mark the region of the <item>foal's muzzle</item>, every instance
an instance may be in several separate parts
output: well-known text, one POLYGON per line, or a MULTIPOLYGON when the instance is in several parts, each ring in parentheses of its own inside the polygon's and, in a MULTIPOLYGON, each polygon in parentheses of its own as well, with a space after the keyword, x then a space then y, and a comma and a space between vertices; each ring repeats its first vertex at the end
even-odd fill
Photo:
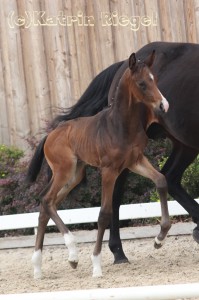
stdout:
POLYGON ((161 111, 166 113, 167 112, 169 108, 169 104, 167 100, 163 97, 159 107, 161 111))

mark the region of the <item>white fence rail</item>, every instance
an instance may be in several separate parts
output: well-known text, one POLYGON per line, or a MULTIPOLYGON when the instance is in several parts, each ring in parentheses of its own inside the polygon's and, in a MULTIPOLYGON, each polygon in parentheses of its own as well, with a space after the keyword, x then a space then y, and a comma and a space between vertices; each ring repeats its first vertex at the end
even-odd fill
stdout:
POLYGON ((183 299, 199 297, 199 283, 193 283, 189 284, 162 285, 154 286, 144 286, 121 288, 99 289, 68 291, 49 292, 35 293, 14 294, 0 295, 0 300, 33 300, 37 299, 42 300, 97 300, 169 300, 183 298, 183 299))
MULTIPOLYGON (((157 217, 161 216, 160 203, 155 202, 153 203, 146 203, 136 204, 122 205, 120 208, 120 220, 133 219, 146 218, 157 217)), ((8 215, 0 216, 0 230, 9 230, 29 228, 36 228, 38 225, 38 217, 39 213, 25 213, 27 214, 8 215)), ((57 211, 65 224, 76 224, 97 222, 99 212, 100 208, 96 207, 94 208, 87 208, 77 209, 63 210, 57 211)), ((169 212, 170 216, 184 215, 188 213, 175 201, 168 201, 169 212)), ((54 221, 50 220, 48 226, 54 225, 54 221)), ((195 200, 199 203, 199 199, 195 200)))

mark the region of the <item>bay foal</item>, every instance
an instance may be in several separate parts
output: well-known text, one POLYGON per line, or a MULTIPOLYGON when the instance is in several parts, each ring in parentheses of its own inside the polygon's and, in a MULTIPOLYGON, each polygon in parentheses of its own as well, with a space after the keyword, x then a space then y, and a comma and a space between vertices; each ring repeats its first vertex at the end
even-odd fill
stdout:
POLYGON ((155 184, 160 196, 162 216, 160 233, 155 240, 156 247, 160 247, 170 227, 167 203, 167 184, 164 176, 153 168, 143 153, 147 143, 146 130, 150 124, 156 120, 156 113, 165 113, 169 106, 167 101, 162 95, 158 89, 150 69, 153 63, 155 54, 153 53, 143 62, 137 61, 134 52, 129 58, 129 67, 124 73, 119 82, 112 105, 108 108, 91 117, 86 117, 68 121, 63 123, 49 134, 46 138, 44 145, 44 151, 45 157, 52 171, 53 177, 43 193, 40 212, 38 230, 36 241, 35 250, 32 259, 34 267, 34 278, 41 278, 41 263, 43 242, 45 231, 49 218, 53 220, 62 234, 69 252, 69 262, 73 268, 76 268, 78 263, 78 255, 74 237, 57 214, 57 205, 82 179, 84 175, 84 168, 86 164, 92 165, 101 169, 102 184, 102 193, 101 208, 98 220, 98 232, 96 242, 92 256, 93 272, 93 277, 102 276, 101 263, 101 249, 104 232, 110 221, 112 212, 112 198, 114 186, 118 175, 126 168, 136 173, 151 179, 155 184))

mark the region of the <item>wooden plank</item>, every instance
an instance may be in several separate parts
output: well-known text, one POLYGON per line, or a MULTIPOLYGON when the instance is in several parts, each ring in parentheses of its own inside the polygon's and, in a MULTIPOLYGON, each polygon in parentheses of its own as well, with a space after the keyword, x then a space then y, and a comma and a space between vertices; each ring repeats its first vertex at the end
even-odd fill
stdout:
POLYGON ((21 39, 19 26, 15 26, 14 28, 9 28, 8 21, 9 12, 14 11, 18 14, 17 5, 16 0, 11 1, 4 1, 4 13, 3 17, 5 18, 4 23, 4 32, 3 34, 6 41, 5 44, 6 49, 3 50, 5 57, 7 66, 6 67, 8 71, 8 77, 6 73, 5 75, 6 87, 8 91, 7 92, 6 98, 8 102, 9 114, 9 120, 11 135, 11 144, 20 144, 24 149, 28 147, 27 146, 25 139, 30 133, 29 125, 28 110, 24 73, 23 58, 22 56, 21 39), (6 55, 4 51, 7 51, 6 55))
MULTIPOLYGON (((145 3, 143 0, 137 0, 139 1, 134 1, 131 3, 132 5, 131 15, 136 17, 136 20, 139 20, 139 26, 138 30, 134 30, 133 31, 133 46, 135 47, 136 51, 143 46, 148 43, 148 39, 146 27, 140 24, 140 18, 146 16, 145 3)), ((137 29, 137 27, 135 28, 137 29)))
MULTIPOLYGON (((4 50, 0 51, 0 72, 2 75, 0 78, 0 143, 8 145, 10 144, 9 124, 7 107, 6 94, 5 96, 6 87, 4 79, 5 75, 5 63, 2 51, 4 50)), ((4 40, 3 29, 5 25, 6 24, 1 24, 4 22, 3 11, 4 13, 3 1, 0 1, 0 45, 4 46, 4 40)))
MULTIPOLYGON (((80 88, 80 84, 78 67, 77 60, 77 52, 75 36, 75 30, 73 25, 68 24, 67 27, 67 36, 68 46, 69 56, 70 70, 71 90, 71 100, 73 104, 78 100, 81 95, 80 88)), ((72 5, 72 1, 74 0, 65 0, 64 3, 64 9, 63 11, 64 15, 69 16, 73 16, 72 5)))
POLYGON ((147 32, 148 38, 148 42, 158 41, 161 40, 160 20, 158 10, 158 0, 154 0, 150 1, 145 0, 145 4, 146 16, 147 17, 144 21, 147 32))
POLYGON ((53 26, 46 26, 43 28, 44 44, 45 48, 46 62, 48 75, 48 79, 50 91, 50 99, 49 104, 53 113, 53 115, 57 114, 57 108, 65 108, 70 106, 74 103, 72 103, 70 79, 70 62, 68 46, 68 42, 65 27, 62 19, 58 19, 63 15, 63 4, 61 0, 55 1, 50 1, 46 0, 41 2, 42 11, 45 11, 46 16, 55 18, 53 26))
POLYGON ((41 9, 39 0, 32 0, 28 1, 22 0, 18 2, 18 10, 20 15, 24 16, 29 11, 32 19, 30 26, 21 28, 22 49, 24 66, 25 77, 27 90, 27 94, 29 105, 29 114, 31 126, 31 134, 36 135, 39 139, 43 130, 46 126, 45 121, 51 119, 50 96, 49 83, 48 85, 47 72, 46 59, 44 50, 44 42, 42 29, 42 25, 41 25, 43 21, 40 17, 39 13, 41 9))
POLYGON ((77 17, 80 23, 74 22, 74 27, 75 39, 77 51, 77 58, 76 63, 78 66, 79 82, 80 90, 80 94, 82 94, 85 90, 89 84, 92 78, 92 74, 90 56, 90 47, 89 43, 88 30, 86 20, 84 17, 86 16, 86 6, 84 1, 81 0, 71 1, 72 5, 72 15, 77 17), (81 6, 81 11, 80 9, 81 6))
POLYGON ((0 21, 1 29, 1 34, 2 46, 1 51, 2 61, 2 65, 4 72, 3 71, 4 85, 5 89, 4 90, 4 94, 6 99, 7 109, 4 113, 8 112, 7 113, 7 118, 9 134, 9 138, 10 144, 13 144, 15 131, 16 131, 15 125, 14 110, 12 95, 12 87, 11 74, 11 70, 9 60, 9 50, 8 37, 7 33, 11 29, 7 28, 7 23, 6 21, 7 17, 6 8, 5 4, 9 5, 8 11, 12 10, 14 6, 11 6, 12 2, 6 3, 1 1, 0 11, 1 17, 0 21))
POLYGON ((184 7, 185 15, 186 33, 186 40, 187 42, 196 43, 197 41, 197 36, 196 23, 194 7, 194 2, 195 1, 191 0, 190 1, 184 0, 184 7))
POLYGON ((109 19, 110 15, 110 10, 109 1, 107 0, 104 0, 100 1, 94 1, 94 4, 95 16, 99 16, 96 19, 97 23, 96 24, 96 34, 98 42, 100 53, 100 59, 102 63, 102 69, 106 68, 107 67, 116 61, 115 57, 114 48, 118 46, 119 45, 115 45, 112 32, 112 22, 106 21, 109 19))
POLYGON ((171 25, 170 29, 172 34, 172 41, 179 42, 186 42, 186 36, 185 21, 185 16, 184 5, 183 1, 179 0, 174 0, 176 1, 169 0, 169 10, 171 21, 171 25))
POLYGON ((164 41, 172 41, 171 23, 169 8, 169 1, 167 0, 162 0, 158 2, 159 8, 159 15, 161 30, 161 40, 164 41))
POLYGON ((102 25, 99 22, 99 12, 96 11, 94 7, 94 1, 87 1, 86 4, 86 14, 91 20, 93 25, 87 27, 88 32, 88 36, 90 51, 91 69, 93 78, 99 73, 103 70, 102 63, 100 57, 101 53, 100 52, 100 47, 99 42, 97 36, 97 27, 102 25))
MULTIPOLYGON (((134 28, 132 20, 133 20, 134 14, 132 14, 132 7, 131 2, 127 1, 120 1, 116 0, 118 1, 111 1, 110 4, 110 14, 112 17, 113 23, 116 24, 111 26, 113 39, 115 44, 114 51, 115 61, 120 61, 128 58, 132 52, 136 52, 137 48, 134 41, 134 28), (124 44, 125 46, 125 52, 124 49, 124 44)), ((138 31, 136 31, 136 34, 138 34, 138 31)), ((137 29, 136 27, 135 25, 135 29, 137 29)))
POLYGON ((195 22, 196 30, 196 40, 198 44, 199 42, 199 20, 198 22, 199 18, 199 0, 194 0, 194 5, 193 3, 194 7, 195 22))

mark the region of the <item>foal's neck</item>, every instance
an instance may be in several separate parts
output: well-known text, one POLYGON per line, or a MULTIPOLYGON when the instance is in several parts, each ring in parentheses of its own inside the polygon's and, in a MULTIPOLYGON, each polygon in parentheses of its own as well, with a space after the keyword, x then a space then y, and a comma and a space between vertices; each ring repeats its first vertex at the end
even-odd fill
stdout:
POLYGON ((119 82, 113 103, 112 104, 112 108, 111 115, 113 128, 117 135, 119 132, 122 134, 123 138, 128 139, 130 142, 134 136, 141 130, 142 132, 147 130, 148 127, 155 119, 154 111, 142 103, 139 99, 137 99, 133 93, 133 88, 131 85, 133 84, 131 74, 128 68, 122 77, 119 82))
POLYGON ((124 74, 120 80, 115 96, 115 98, 112 105, 112 117, 115 124, 117 123, 116 129, 119 125, 123 127, 123 129, 127 132, 131 131, 138 126, 139 123, 143 121, 141 119, 142 117, 140 113, 141 104, 139 100, 133 95, 131 87, 131 82, 132 78, 131 77, 130 71, 128 68, 127 70, 124 74))

